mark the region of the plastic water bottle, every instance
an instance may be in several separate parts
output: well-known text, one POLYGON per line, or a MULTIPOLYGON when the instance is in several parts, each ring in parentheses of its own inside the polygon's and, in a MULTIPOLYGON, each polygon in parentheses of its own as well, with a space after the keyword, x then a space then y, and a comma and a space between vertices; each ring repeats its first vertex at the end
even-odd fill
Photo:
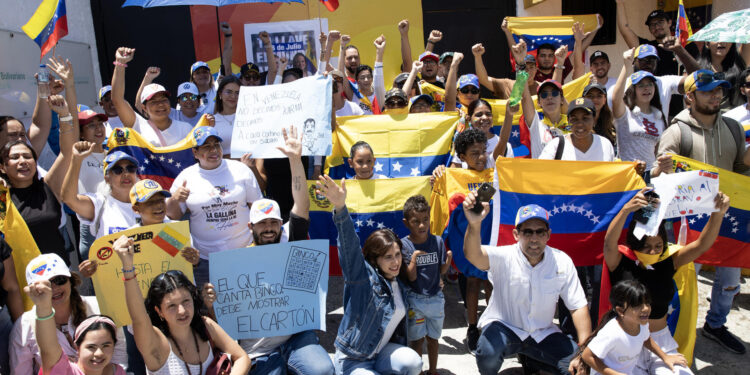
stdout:
POLYGON ((511 92, 510 97, 508 101, 508 106, 514 106, 519 104, 522 98, 523 91, 529 77, 528 73, 524 70, 516 72, 516 79, 511 92))
POLYGON ((49 80, 49 72, 47 69, 46 65, 42 64, 39 67, 37 78, 37 83, 39 87, 39 98, 46 99, 50 95, 49 80))

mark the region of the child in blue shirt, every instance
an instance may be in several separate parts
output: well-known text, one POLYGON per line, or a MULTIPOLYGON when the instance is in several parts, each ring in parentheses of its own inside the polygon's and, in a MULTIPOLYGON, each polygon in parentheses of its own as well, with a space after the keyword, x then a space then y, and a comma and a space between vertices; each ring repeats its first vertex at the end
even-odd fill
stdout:
POLYGON ((421 194, 409 198, 405 203, 403 210, 404 217, 403 222, 411 234, 401 239, 403 245, 401 250, 407 270, 409 291, 407 293, 409 308, 407 315, 407 335, 410 347, 416 351, 421 357, 423 345, 426 336, 429 364, 429 369, 426 374, 436 374, 438 351, 444 317, 444 296, 442 292, 441 275, 447 272, 452 260, 452 252, 447 250, 441 237, 430 234, 430 207, 426 199, 421 194))

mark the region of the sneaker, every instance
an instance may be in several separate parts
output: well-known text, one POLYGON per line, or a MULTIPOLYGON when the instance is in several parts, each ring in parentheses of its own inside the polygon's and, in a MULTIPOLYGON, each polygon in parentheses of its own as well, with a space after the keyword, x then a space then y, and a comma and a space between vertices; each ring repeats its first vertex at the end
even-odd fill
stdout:
POLYGON ((476 355, 475 354, 477 347, 478 340, 480 336, 480 332, 476 326, 469 326, 467 330, 467 335, 466 333, 467 341, 467 346, 469 351, 472 355, 476 355))
POLYGON ((744 344, 728 331, 725 325, 718 328, 711 328, 707 323, 702 327, 702 332, 704 336, 716 341, 730 351, 737 354, 745 354, 746 350, 744 344))

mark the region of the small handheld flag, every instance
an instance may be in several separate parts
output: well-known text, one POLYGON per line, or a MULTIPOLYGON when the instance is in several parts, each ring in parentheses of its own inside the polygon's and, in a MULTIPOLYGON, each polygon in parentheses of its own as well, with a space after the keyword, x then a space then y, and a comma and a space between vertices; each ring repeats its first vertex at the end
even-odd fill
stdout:
POLYGON ((680 42, 680 44, 684 47, 689 43, 688 38, 693 35, 692 29, 684 7, 683 0, 679 0, 677 15, 677 25, 676 29, 675 36, 680 42))
POLYGON ((25 33, 40 46, 41 50, 40 60, 44 55, 56 45, 61 38, 68 34, 65 0, 43 0, 35 12, 26 24, 21 28, 25 33))

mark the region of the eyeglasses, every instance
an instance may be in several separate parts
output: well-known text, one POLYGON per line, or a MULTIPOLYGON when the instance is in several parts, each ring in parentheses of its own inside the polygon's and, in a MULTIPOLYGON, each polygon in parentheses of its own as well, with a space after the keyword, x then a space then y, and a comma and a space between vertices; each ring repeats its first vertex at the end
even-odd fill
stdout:
POLYGON ((121 166, 115 166, 109 169, 109 172, 113 173, 115 175, 120 175, 124 172, 126 171, 131 174, 135 174, 137 170, 137 166, 131 164, 124 168, 121 166))
POLYGON ((560 94, 561 93, 557 90, 553 90, 551 91, 542 91, 539 95, 539 96, 541 99, 545 99, 549 97, 558 97, 560 94))
POLYGON ((68 282, 69 278, 65 276, 61 275, 57 276, 56 276, 48 280, 53 284, 59 286, 65 285, 68 282))
POLYGON ((548 229, 544 228, 534 230, 530 229, 525 229, 521 230, 522 235, 526 237, 531 237, 535 234, 538 236, 542 236, 546 234, 548 231, 548 229))
POLYGON ((480 90, 478 88, 474 87, 463 87, 465 88, 461 88, 459 91, 464 94, 475 94, 473 95, 479 94, 480 90))
POLYGON ((188 95, 183 95, 178 99, 183 102, 191 101, 195 101, 199 99, 200 98, 196 95, 192 94, 188 95))

